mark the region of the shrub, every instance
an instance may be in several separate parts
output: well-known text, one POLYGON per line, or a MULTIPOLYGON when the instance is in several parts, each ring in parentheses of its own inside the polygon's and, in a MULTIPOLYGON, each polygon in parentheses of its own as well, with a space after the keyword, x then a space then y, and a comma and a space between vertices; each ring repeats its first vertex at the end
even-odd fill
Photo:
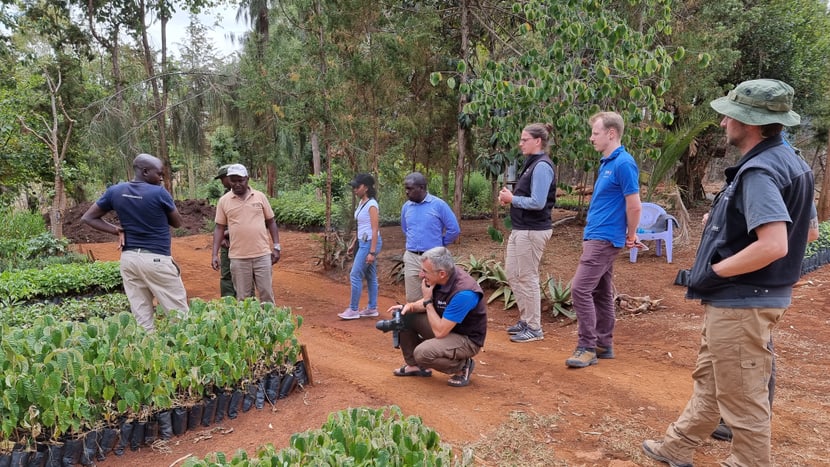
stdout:
POLYGON ((464 215, 470 215, 474 216, 489 213, 493 200, 493 195, 491 192, 491 185, 484 175, 479 172, 471 172, 465 181, 463 193, 462 211, 464 215))
POLYGON ((8 209, 0 210, 0 271, 23 267, 37 268, 57 261, 50 258, 69 256, 57 262, 68 262, 83 261, 83 257, 76 255, 68 255, 68 239, 56 239, 50 232, 46 231, 45 221, 42 216, 26 211, 15 211, 8 209))
POLYGON ((472 465, 470 453, 462 460, 453 462, 451 447, 441 442, 440 437, 433 429, 424 426, 420 418, 413 416, 405 417, 397 406, 377 408, 352 408, 330 414, 326 423, 319 429, 293 435, 287 447, 278 452, 270 444, 260 448, 254 460, 244 451, 237 452, 230 461, 221 453, 210 455, 204 460, 189 458, 183 465, 188 467, 244 465, 284 465, 301 466, 334 465, 397 466, 426 465, 433 466, 472 465))
POLYGON ((98 317, 102 318, 115 315, 119 313, 130 309, 130 305, 125 294, 121 293, 114 293, 90 297, 74 298, 63 300, 58 303, 46 302, 23 305, 17 305, 11 304, 0 309, 0 323, 13 327, 26 328, 40 316, 50 316, 60 321, 85 321, 92 317, 98 317))
MULTIPOLYGON (((312 185, 306 185, 299 190, 281 193, 280 197, 271 201, 277 223, 283 225, 289 225, 301 229, 321 228, 325 226, 325 201, 317 199, 312 185)), ((335 220, 340 217, 340 208, 334 203, 332 209, 332 216, 335 220)))
POLYGON ((0 301, 9 304, 38 297, 57 297, 69 294, 82 294, 101 291, 110 291, 122 286, 122 281, 118 262, 98 262, 81 264, 57 264, 41 269, 29 269, 17 271, 7 271, 0 273, 0 301))
POLYGON ((242 302, 228 298, 207 303, 193 299, 188 316, 160 314, 156 334, 146 334, 131 315, 125 312, 105 319, 93 317, 86 322, 60 321, 49 315, 37 318, 28 328, 15 328, 0 324, 4 352, 0 352, 0 368, 4 369, 0 383, 0 445, 36 438, 57 440, 66 435, 78 435, 82 429, 98 425, 106 413, 117 410, 116 417, 135 413, 144 408, 152 411, 166 409, 188 397, 200 397, 213 389, 234 387, 244 381, 256 381, 273 370, 294 365, 301 349, 295 334, 303 319, 286 309, 248 299, 242 302))

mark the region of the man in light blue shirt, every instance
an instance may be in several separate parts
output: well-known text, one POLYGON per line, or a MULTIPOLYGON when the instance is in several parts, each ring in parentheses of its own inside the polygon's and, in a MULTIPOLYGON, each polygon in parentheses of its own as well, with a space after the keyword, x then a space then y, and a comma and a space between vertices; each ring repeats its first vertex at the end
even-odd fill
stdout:
POLYGON ((401 227, 406 239, 406 250, 403 255, 405 284, 407 302, 413 302, 422 298, 420 271, 421 271, 421 255, 426 251, 432 248, 452 244, 460 233, 460 226, 453 211, 445 201, 428 193, 426 178, 420 172, 414 172, 407 175, 404 180, 405 191, 408 201, 403 204, 401 211, 401 227))

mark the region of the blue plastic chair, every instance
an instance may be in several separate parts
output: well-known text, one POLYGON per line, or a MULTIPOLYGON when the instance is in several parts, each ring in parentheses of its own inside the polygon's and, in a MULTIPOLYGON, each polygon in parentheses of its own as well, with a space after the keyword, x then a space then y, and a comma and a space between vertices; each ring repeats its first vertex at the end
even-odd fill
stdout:
MULTIPOLYGON (((667 262, 672 264, 672 252, 673 228, 677 222, 673 216, 667 214, 664 208, 654 203, 642 203, 642 208, 640 222, 637 231, 638 238, 642 241, 648 241, 652 240, 656 241, 656 246, 655 251, 657 256, 662 256, 663 245, 665 244, 667 262)), ((638 248, 630 248, 630 262, 636 263, 639 250, 638 248)))

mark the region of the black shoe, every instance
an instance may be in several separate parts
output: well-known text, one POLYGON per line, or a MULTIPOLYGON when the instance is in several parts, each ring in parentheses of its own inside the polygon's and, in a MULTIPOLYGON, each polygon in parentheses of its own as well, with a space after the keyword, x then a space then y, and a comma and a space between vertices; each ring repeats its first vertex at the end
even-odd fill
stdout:
POLYGON ((732 430, 722 420, 711 435, 712 438, 723 441, 732 441, 733 435, 732 430))

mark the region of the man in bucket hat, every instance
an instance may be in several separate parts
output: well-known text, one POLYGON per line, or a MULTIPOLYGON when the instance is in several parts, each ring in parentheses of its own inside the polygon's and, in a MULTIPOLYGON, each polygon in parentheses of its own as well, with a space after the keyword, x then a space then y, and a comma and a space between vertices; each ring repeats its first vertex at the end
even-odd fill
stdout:
POLYGON ((800 116, 792 111, 793 89, 783 82, 769 78, 742 82, 725 97, 714 100, 709 105, 723 116, 720 126, 725 129, 727 141, 743 155, 736 165, 725 170, 726 185, 716 197, 704 228, 696 257, 690 273, 687 298, 700 299, 704 307, 704 324, 696 367, 693 374, 694 388, 692 396, 679 418, 668 427, 662 441, 643 441, 643 449, 649 457, 673 466, 692 466, 694 450, 713 432, 721 417, 734 433, 730 456, 720 465, 731 466, 771 466, 769 382, 773 357, 768 345, 772 328, 779 322, 791 301, 793 284, 798 280, 810 226, 814 184, 812 171, 781 138, 782 127, 800 124, 800 116))

